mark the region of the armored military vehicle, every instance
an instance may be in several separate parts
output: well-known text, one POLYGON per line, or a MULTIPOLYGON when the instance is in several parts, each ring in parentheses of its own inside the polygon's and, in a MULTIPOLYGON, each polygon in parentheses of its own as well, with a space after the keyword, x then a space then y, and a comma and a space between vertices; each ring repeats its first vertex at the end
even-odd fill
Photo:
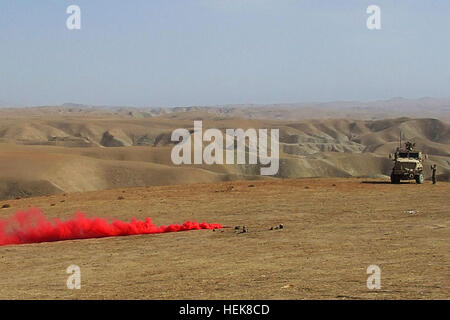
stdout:
POLYGON ((391 183, 396 184, 400 183, 401 180, 416 180, 416 183, 421 184, 424 182, 423 169, 423 162, 426 156, 421 153, 423 152, 415 151, 415 143, 407 141, 404 148, 398 147, 394 154, 390 154, 390 158, 394 160, 394 166, 392 170, 391 177, 391 183))

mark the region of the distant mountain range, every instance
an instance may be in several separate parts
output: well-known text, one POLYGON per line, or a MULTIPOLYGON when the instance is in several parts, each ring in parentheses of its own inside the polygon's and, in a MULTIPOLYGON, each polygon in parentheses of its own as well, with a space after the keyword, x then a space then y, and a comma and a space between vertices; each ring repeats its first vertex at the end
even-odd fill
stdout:
MULTIPOLYGON (((52 109, 59 114, 83 115, 86 112, 92 115, 97 114, 103 114, 125 116, 141 118, 172 114, 175 118, 177 113, 194 112, 205 112, 220 117, 235 117, 253 119, 288 120, 302 120, 311 119, 348 118, 362 120, 372 120, 403 117, 420 118, 436 118, 446 121, 450 121, 450 98, 439 98, 425 97, 417 99, 410 99, 397 97, 387 100, 380 100, 368 102, 348 101, 315 102, 303 103, 259 104, 246 104, 203 106, 166 107, 142 107, 120 106, 98 106, 75 103, 67 103, 57 106, 47 106, 33 107, 33 111, 27 110, 33 113, 47 112, 52 109)), ((0 100, 0 107, 17 107, 0 100)))
MULTIPOLYGON (((436 118, 447 121, 450 120, 450 99, 446 98, 437 98, 426 97, 418 99, 394 98, 387 100, 381 100, 369 102, 347 101, 320 102, 288 104, 242 105, 231 105, 212 107, 206 108, 211 112, 230 117, 239 117, 259 119, 284 120, 299 120, 312 119, 347 118, 363 120, 373 120, 403 117, 422 118, 436 118)), ((175 108, 175 110, 186 111, 193 108, 202 109, 202 107, 191 107, 189 108, 175 108)))
POLYGON ((6 101, 2 100, 0 100, 0 108, 7 107, 13 106, 11 104, 6 101))

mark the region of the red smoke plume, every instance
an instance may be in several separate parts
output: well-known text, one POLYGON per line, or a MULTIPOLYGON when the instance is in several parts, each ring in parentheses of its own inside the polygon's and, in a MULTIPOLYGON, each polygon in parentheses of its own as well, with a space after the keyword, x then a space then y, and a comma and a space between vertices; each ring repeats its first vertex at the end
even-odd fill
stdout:
POLYGON ((211 224, 188 221, 181 225, 157 226, 153 224, 150 218, 146 218, 144 222, 134 218, 129 222, 125 222, 118 220, 108 223, 106 219, 102 218, 89 218, 83 213, 76 213, 74 217, 66 221, 62 221, 58 219, 48 220, 42 212, 38 209, 33 208, 27 211, 17 212, 11 217, 6 219, 0 219, 0 245, 32 243, 79 239, 98 238, 105 237, 160 233, 171 232, 206 229, 213 229, 222 228, 221 224, 211 224))

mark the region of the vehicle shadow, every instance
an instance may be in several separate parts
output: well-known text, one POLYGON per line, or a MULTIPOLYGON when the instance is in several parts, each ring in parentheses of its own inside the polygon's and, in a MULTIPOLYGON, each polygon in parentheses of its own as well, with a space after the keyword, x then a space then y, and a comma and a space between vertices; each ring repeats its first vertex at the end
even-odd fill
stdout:
POLYGON ((391 184, 391 182, 389 181, 370 181, 364 180, 366 181, 362 181, 361 183, 368 184, 391 184))
MULTIPOLYGON (((367 181, 363 181, 360 183, 369 184, 392 184, 389 180, 383 181, 371 181, 365 180, 367 181)), ((413 182, 409 181, 404 181, 402 182, 397 183, 399 184, 410 184, 413 182)))

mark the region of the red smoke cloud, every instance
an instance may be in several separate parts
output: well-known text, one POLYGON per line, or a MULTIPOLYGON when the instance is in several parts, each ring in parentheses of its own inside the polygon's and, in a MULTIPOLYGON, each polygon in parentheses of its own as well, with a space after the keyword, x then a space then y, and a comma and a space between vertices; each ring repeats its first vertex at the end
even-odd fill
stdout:
POLYGON ((79 239, 146 234, 184 231, 193 230, 222 228, 221 224, 211 224, 188 221, 181 225, 157 226, 153 224, 150 218, 146 218, 144 222, 134 218, 129 222, 116 220, 109 223, 106 219, 97 217, 89 218, 84 213, 76 213, 74 217, 68 220, 64 221, 57 219, 49 220, 45 216, 39 209, 34 208, 27 211, 16 212, 11 218, 4 219, 0 219, 0 245, 32 243, 79 239))

